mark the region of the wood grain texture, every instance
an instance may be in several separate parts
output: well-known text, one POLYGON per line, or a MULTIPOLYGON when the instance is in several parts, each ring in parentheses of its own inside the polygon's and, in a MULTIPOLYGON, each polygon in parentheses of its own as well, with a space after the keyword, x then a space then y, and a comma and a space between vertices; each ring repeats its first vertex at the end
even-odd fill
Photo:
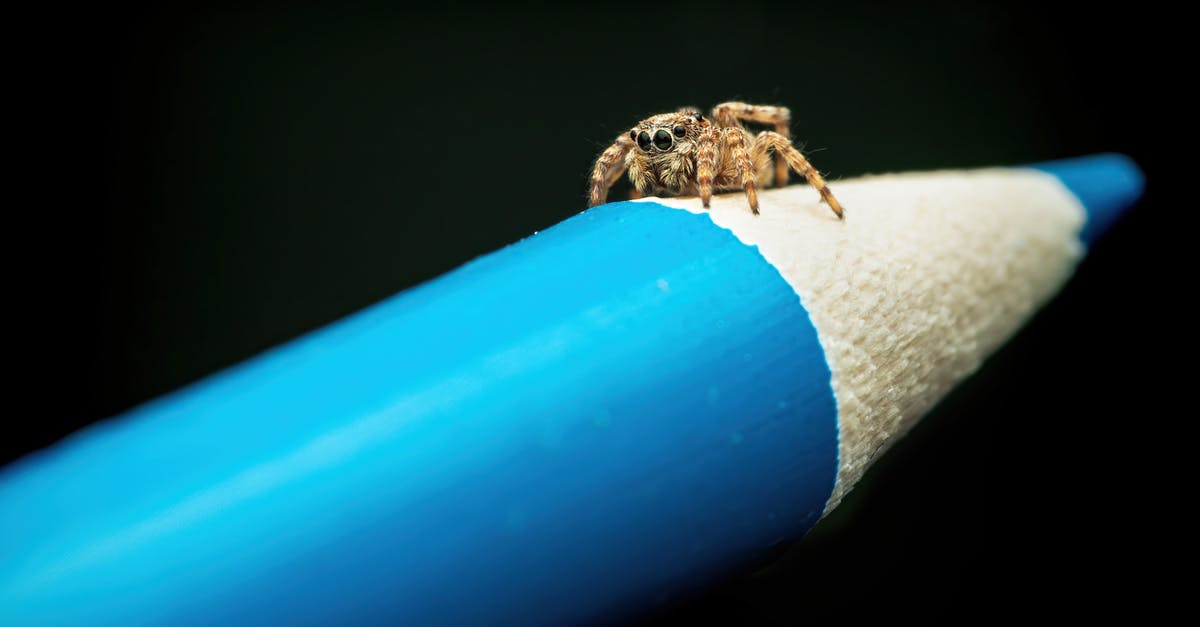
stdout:
MULTIPOLYGON (((843 222, 834 217, 808 186, 799 185, 761 193, 761 216, 750 215, 740 194, 714 196, 709 216, 746 243, 757 247, 796 291, 811 316, 830 363, 840 425, 838 482, 826 511, 835 507, 871 464, 957 384, 969 375, 1063 285, 1084 253, 1078 237, 1086 216, 1078 200, 1053 176, 1031 170, 989 169, 972 171, 873 176, 836 183, 846 213, 843 222)), ((697 198, 678 198, 658 201, 696 213, 705 212, 697 198)))

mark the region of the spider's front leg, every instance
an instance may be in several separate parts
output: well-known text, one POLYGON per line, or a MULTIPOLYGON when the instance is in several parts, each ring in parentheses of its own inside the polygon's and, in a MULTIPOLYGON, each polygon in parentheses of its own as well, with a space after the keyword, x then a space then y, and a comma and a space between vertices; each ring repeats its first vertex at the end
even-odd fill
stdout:
POLYGON ((756 159, 761 159, 768 149, 774 149, 777 158, 782 157, 792 169, 805 177, 811 186, 815 188, 839 219, 843 218, 843 209, 828 187, 821 175, 793 145, 789 139, 777 133, 770 131, 762 131, 756 138, 752 153, 756 159))
POLYGON ((744 191, 753 214, 759 215, 757 195, 755 185, 756 178, 752 160, 746 144, 746 131, 740 127, 721 129, 723 140, 728 146, 730 155, 733 160, 744 191))
POLYGON ((600 155, 595 164, 593 171, 588 206, 593 207, 604 203, 609 189, 625 170, 625 157, 634 145, 634 140, 626 133, 618 137, 615 142, 600 155))
POLYGON ((701 134, 697 143, 696 169, 698 191, 704 207, 708 209, 713 191, 713 184, 715 169, 718 134, 716 128, 708 127, 701 134))
MULTIPOLYGON (((775 132, 786 138, 790 137, 790 110, 785 107, 766 105, 754 105, 741 102, 727 102, 716 105, 713 110, 713 117, 717 124, 724 127, 741 126, 739 120, 746 120, 761 124, 774 125, 775 132)), ((782 156, 777 153, 775 161, 775 176, 774 183, 775 187, 782 187, 787 184, 788 176, 788 165, 782 156)))

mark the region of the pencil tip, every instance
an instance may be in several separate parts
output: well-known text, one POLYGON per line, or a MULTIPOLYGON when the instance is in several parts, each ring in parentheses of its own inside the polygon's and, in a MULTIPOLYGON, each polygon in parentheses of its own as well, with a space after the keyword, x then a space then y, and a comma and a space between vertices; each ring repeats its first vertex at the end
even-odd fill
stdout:
POLYGON ((1107 229, 1118 220, 1121 215, 1135 204, 1141 198, 1145 184, 1145 177, 1141 170, 1130 157, 1118 153, 1104 153, 1088 156, 1033 164, 1032 167, 1054 175, 1081 201, 1087 212, 1087 219, 1080 237, 1088 245, 1094 244, 1107 229))

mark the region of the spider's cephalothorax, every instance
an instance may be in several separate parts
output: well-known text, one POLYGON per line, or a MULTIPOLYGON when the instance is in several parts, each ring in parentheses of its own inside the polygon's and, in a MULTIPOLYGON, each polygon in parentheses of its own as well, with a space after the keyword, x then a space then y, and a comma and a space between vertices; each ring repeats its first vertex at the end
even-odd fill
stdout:
POLYGON ((604 203, 609 189, 626 169, 639 195, 699 195, 704 206, 708 207, 713 191, 744 190, 752 212, 758 214, 757 187, 773 183, 778 188, 786 184, 789 167, 805 177, 840 219, 843 214, 842 208, 819 174, 788 139, 790 116, 788 108, 729 102, 715 106, 710 119, 693 109, 657 115, 644 120, 622 135, 598 158, 593 171, 589 207, 604 203), (743 126, 742 120, 774 125, 775 130, 753 134, 743 126), (772 151, 775 156, 775 170, 769 168, 772 151))

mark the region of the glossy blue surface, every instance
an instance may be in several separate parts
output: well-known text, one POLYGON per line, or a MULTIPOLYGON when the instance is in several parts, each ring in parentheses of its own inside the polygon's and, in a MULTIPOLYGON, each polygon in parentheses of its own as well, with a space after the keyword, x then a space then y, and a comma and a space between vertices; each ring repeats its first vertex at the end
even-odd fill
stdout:
POLYGON ((836 469, 836 418, 828 368, 806 312, 772 265, 704 217, 643 202, 601 206, 415 289, 78 435, 0 471, 0 624, 464 624, 536 624, 627 616, 740 565, 784 538, 798 538, 818 519, 832 488, 836 469))
POLYGON ((1056 175, 1080 200, 1087 211, 1087 220, 1081 234, 1082 241, 1086 244, 1094 244, 1104 232, 1112 226, 1123 213, 1134 205, 1142 196, 1145 185, 1144 176, 1139 167, 1127 156, 1115 152, 1035 164, 1031 167, 1056 175))

